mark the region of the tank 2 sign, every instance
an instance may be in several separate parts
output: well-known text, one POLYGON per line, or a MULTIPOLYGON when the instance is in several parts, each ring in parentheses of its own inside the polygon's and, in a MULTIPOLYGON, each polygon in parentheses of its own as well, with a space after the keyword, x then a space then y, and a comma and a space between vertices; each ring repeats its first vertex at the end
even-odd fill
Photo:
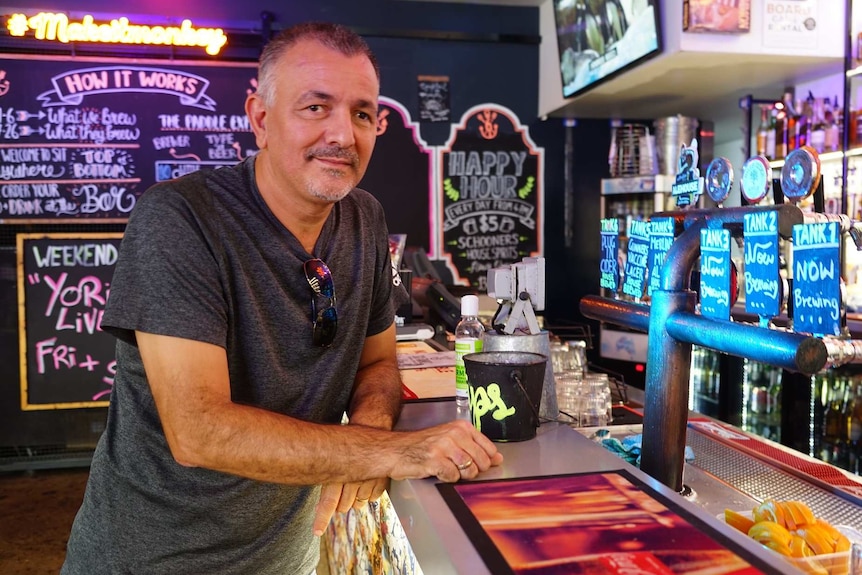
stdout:
POLYGON ((495 104, 482 104, 469 109, 463 116, 460 125, 454 125, 446 145, 440 149, 439 166, 440 174, 439 201, 442 226, 441 255, 453 269, 455 283, 469 285, 482 291, 486 290, 486 276, 489 269, 520 261, 523 257, 542 255, 542 182, 544 150, 533 143, 528 132, 512 111, 495 104))

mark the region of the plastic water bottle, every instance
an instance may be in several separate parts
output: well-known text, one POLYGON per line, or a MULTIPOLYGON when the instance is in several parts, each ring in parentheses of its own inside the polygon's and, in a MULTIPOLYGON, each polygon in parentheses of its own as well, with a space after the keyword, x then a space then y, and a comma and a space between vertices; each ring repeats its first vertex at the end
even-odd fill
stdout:
POLYGON ((484 326, 478 318, 478 297, 474 295, 466 295, 461 298, 461 319, 457 325, 455 331, 455 393, 457 407, 466 409, 469 405, 469 396, 468 381, 463 356, 470 353, 481 352, 483 348, 483 342, 484 326))

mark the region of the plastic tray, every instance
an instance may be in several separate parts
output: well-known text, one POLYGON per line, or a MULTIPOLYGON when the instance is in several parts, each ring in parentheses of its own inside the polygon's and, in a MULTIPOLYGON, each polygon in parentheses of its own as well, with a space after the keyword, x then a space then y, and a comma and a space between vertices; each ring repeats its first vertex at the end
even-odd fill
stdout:
MULTIPOLYGON (((839 553, 825 554, 802 558, 795 558, 784 555, 763 546, 775 555, 791 563, 797 568, 804 572, 816 575, 849 575, 851 551, 839 553)), ((852 527, 844 525, 834 525, 834 527, 844 534, 852 543, 862 544, 862 533, 852 527)), ((737 512, 750 518, 754 515, 751 510, 737 511, 737 512)), ((724 522, 724 513, 718 516, 720 520, 724 522)))

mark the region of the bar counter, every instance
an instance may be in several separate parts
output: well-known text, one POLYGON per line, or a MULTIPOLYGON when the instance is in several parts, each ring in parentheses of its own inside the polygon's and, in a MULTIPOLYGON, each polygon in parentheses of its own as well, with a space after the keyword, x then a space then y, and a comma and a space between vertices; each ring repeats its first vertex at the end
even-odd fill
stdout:
MULTIPOLYGON (((565 424, 542 423, 535 439, 514 443, 497 443, 505 459, 504 463, 481 474, 476 480, 489 480, 624 470, 660 494, 677 502, 692 515, 708 524, 709 528, 732 539, 740 548, 769 562, 770 572, 797 573, 793 566, 782 561, 775 561, 775 556, 756 542, 740 534, 716 517, 727 506, 739 509, 752 509, 757 502, 711 476, 691 468, 686 470, 686 485, 691 485, 694 492, 689 498, 676 493, 565 424)), ((389 497, 420 569, 415 571, 433 575, 454 573, 475 575, 492 574, 436 486, 437 479, 393 481, 389 491, 389 497)), ((423 428, 460 417, 453 401, 429 401, 406 404, 397 429, 406 430, 423 428)))

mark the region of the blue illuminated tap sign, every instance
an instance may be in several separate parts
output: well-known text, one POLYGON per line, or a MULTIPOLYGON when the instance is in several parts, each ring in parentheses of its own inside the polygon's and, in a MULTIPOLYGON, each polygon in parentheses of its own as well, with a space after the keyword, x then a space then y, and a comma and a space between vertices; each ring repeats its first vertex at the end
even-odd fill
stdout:
POLYGON ((837 222, 823 222, 825 223, 798 224, 793 226, 793 310, 795 331, 817 335, 839 335, 841 329, 839 264, 840 250, 840 230, 837 222))
POLYGON ((657 217, 650 220, 649 225, 648 284, 648 295, 652 295, 653 291, 660 287, 661 268, 665 261, 666 255, 674 240, 675 228, 675 223, 673 218, 669 217, 657 217))
POLYGON ((623 293, 638 299, 642 298, 644 293, 646 271, 648 263, 649 241, 650 233, 648 221, 632 220, 628 232, 628 246, 623 285, 622 289, 623 293))
POLYGON ((716 319, 728 320, 730 318, 731 292, 730 231, 725 229, 702 229, 701 234, 700 304, 702 315, 716 319))
POLYGON ((779 274, 778 228, 777 213, 773 211, 765 212, 745 213, 743 222, 744 242, 745 295, 746 311, 764 317, 774 317, 779 315, 781 306, 781 280, 779 274))
POLYGON ((600 271, 600 287, 616 292, 618 288, 619 280, 618 260, 619 244, 619 220, 615 218, 601 219, 601 248, 600 271))

